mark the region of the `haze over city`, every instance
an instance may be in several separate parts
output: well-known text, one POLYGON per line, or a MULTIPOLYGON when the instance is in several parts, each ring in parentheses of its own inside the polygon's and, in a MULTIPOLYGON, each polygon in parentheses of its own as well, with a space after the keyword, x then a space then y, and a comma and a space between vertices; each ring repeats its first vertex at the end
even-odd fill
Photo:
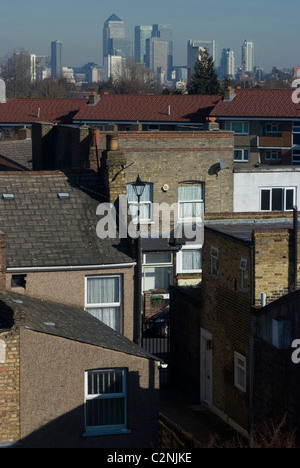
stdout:
POLYGON ((299 21, 300 5, 298 0, 272 0, 241 2, 237 0, 216 0, 212 3, 201 0, 187 0, 183 2, 179 0, 153 0, 149 2, 136 0, 103 2, 88 0, 84 2, 78 0, 64 1, 52 0, 51 3, 43 0, 35 0, 25 3, 20 0, 12 0, 7 3, 2 3, 0 7, 0 57, 11 53, 15 50, 23 48, 30 53, 50 55, 50 42, 57 39, 63 42, 63 61, 65 66, 80 66, 88 62, 102 63, 102 33, 105 20, 114 13, 124 21, 127 38, 133 38, 135 26, 158 23, 169 24, 172 28, 174 47, 174 65, 186 66, 187 54, 187 40, 192 39, 216 39, 220 56, 222 48, 231 48, 236 53, 236 65, 240 64, 241 48, 244 39, 253 40, 255 45, 255 65, 261 64, 265 71, 269 71, 274 65, 280 68, 292 68, 300 63, 298 42, 299 36, 299 21))

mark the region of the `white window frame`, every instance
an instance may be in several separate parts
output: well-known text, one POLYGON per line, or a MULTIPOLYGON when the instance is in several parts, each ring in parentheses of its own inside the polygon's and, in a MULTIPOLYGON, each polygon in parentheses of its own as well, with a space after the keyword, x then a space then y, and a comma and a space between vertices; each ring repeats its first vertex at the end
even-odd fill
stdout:
POLYGON ((249 149, 237 148, 235 148, 234 151, 234 162, 249 162, 249 149), (236 159, 235 156, 235 152, 241 152, 242 158, 240 159, 236 159))
POLYGON ((219 250, 217 247, 213 246, 211 246, 211 250, 210 254, 211 258, 211 276, 217 279, 218 279, 219 275, 219 250), (215 264, 217 264, 217 268, 215 268, 215 264), (215 274, 215 270, 217 271, 215 274))
POLYGON ((285 212, 294 210, 292 209, 294 208, 288 209, 286 207, 286 202, 287 202, 286 198, 286 194, 287 190, 293 190, 293 206, 295 206, 296 200, 296 193, 297 195, 296 187, 285 187, 279 186, 281 187, 260 187, 260 203, 259 210, 263 212, 271 212, 273 207, 272 206, 272 191, 278 189, 280 189, 284 191, 283 202, 283 209, 281 210, 276 210, 279 211, 285 211, 285 212), (270 198, 269 209, 265 210, 262 209, 262 192, 267 190, 270 191, 270 198))
POLYGON ((266 150, 265 153, 265 158, 266 160, 277 161, 281 161, 282 157, 282 151, 280 150, 266 150))
POLYGON ((83 434, 84 437, 99 435, 116 434, 124 434, 132 432, 127 428, 127 368, 109 368, 107 369, 97 369, 89 370, 85 372, 85 392, 84 413, 85 431, 83 434), (124 399, 124 412, 123 417, 124 423, 120 424, 108 425, 87 426, 87 410, 88 402, 94 400, 111 400, 114 399, 124 399), (90 373, 112 373, 117 371, 122 373, 122 392, 118 393, 89 394, 88 378, 90 373))
POLYGON ((234 386, 243 392, 246 392, 247 388, 247 372, 246 374, 247 368, 246 357, 235 351, 234 354, 234 386), (242 372, 244 376, 243 380, 245 380, 243 384, 240 383, 239 378, 239 372, 242 372), (242 361, 242 363, 239 362, 242 361))
POLYGON ((265 126, 265 136, 276 137, 281 137, 282 135, 282 124, 276 123, 266 123, 265 126))
MULTIPOLYGON (((142 224, 147 224, 153 220, 153 183, 147 182, 144 183, 150 187, 150 199, 148 200, 141 200, 140 202, 140 206, 144 205, 149 206, 149 210, 147 210, 150 214, 149 218, 142 218, 140 214, 140 217, 138 221, 138 217, 132 218, 133 223, 136 224, 139 222, 142 224)), ((129 213, 131 212, 130 207, 133 206, 138 207, 138 204, 139 205, 137 200, 132 201, 128 199, 128 195, 127 198, 129 213)), ((127 186, 131 185, 132 184, 127 184, 127 186)))
POLYGON ((115 330, 122 334, 123 324, 123 314, 122 305, 123 301, 122 294, 122 274, 117 275, 90 275, 85 277, 85 310, 90 313, 91 309, 112 308, 119 309, 119 319, 120 329, 115 330), (118 278, 119 282, 119 301, 112 303, 88 303, 87 296, 88 298, 88 279, 106 279, 108 278, 118 278))
POLYGON ((178 221, 179 223, 183 223, 189 221, 197 221, 197 220, 201 221, 203 217, 204 207, 204 183, 200 182, 195 183, 189 182, 181 182, 183 183, 179 183, 178 190, 178 221), (188 187, 190 186, 196 186, 201 188, 202 195, 201 199, 181 200, 179 198, 179 188, 182 187, 188 187), (190 217, 181 217, 181 205, 187 203, 199 203, 201 207, 201 214, 200 216, 190 217))
MULTIPOLYGON (((145 276, 147 272, 147 267, 148 269, 153 268, 171 268, 171 274, 173 279, 173 256, 172 252, 148 252, 148 254, 152 254, 167 253, 170 255, 170 262, 166 262, 158 263, 160 262, 154 263, 147 263, 147 253, 143 253, 142 274, 142 287, 143 293, 150 290, 146 289, 145 288, 145 276)), ((165 294, 166 298, 169 298, 169 294, 165 294)))
POLYGON ((245 292, 248 292, 249 286, 249 275, 248 260, 244 258, 242 258, 240 263, 241 277, 241 290, 245 292), (247 287, 245 287, 245 281, 247 281, 247 287))
POLYGON ((229 131, 233 131, 235 135, 249 135, 249 121, 225 121, 225 130, 229 131), (235 128, 234 130, 234 125, 238 123, 238 124, 242 124, 242 130, 241 132, 237 132, 235 128))
POLYGON ((183 245, 180 251, 177 252, 176 260, 176 268, 177 274, 182 273, 180 274, 189 273, 202 273, 202 266, 201 269, 187 269, 187 270, 183 268, 183 257, 184 251, 192 250, 195 251, 200 251, 201 255, 201 267, 202 265, 202 248, 203 246, 199 244, 195 244, 191 245, 183 245))

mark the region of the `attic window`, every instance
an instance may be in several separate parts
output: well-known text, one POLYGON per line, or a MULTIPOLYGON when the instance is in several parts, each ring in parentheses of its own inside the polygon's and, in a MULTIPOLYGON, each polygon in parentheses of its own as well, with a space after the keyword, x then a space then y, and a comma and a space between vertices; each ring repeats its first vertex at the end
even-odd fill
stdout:
POLYGON ((28 275, 24 275, 20 274, 21 275, 12 275, 11 282, 11 287, 13 288, 17 287, 26 288, 26 276, 28 275))
POLYGON ((14 194, 2 194, 2 198, 5 200, 14 200, 14 194))
POLYGON ((59 199, 69 199, 70 197, 69 193, 58 193, 57 195, 59 199))

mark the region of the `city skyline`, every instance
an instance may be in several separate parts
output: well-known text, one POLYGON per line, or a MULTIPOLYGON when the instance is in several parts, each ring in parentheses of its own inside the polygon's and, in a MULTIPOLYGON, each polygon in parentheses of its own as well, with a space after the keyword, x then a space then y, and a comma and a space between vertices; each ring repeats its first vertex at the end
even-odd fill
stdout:
POLYGON ((289 0, 283 5, 280 0, 264 0, 263 4, 255 0, 242 6, 239 0, 228 0, 225 5, 221 0, 215 0, 212 6, 203 1, 189 0, 183 3, 177 0, 163 2, 154 0, 150 3, 130 0, 129 4, 116 0, 111 1, 108 5, 101 6, 94 0, 88 0, 83 4, 77 0, 73 0, 71 5, 53 0, 51 4, 43 0, 32 0, 28 5, 18 0, 11 0, 10 4, 0 5, 0 57, 22 48, 37 55, 51 55, 51 42, 57 40, 62 41, 64 45, 63 66, 81 66, 88 62, 95 62, 102 66, 103 28, 104 23, 113 13, 121 18, 125 26, 126 37, 134 39, 134 26, 158 24, 170 24, 173 33, 174 59, 174 66, 187 66, 187 44, 189 40, 214 40, 218 43, 219 59, 223 48, 234 50, 235 54, 236 67, 240 66, 242 45, 245 40, 254 41, 255 47, 254 66, 260 65, 267 73, 274 66, 281 68, 290 68, 300 64, 297 42, 298 38, 298 13, 300 13, 300 4, 295 0, 289 0))

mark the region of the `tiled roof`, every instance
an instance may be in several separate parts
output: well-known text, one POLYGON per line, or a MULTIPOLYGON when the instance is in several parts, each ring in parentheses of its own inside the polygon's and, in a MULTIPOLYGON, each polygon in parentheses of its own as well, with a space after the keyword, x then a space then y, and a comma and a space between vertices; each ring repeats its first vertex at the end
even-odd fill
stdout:
POLYGON ((74 118, 74 121, 85 122, 92 122, 96 121, 103 122, 141 122, 188 123, 198 123, 205 122, 207 117, 222 96, 190 95, 122 95, 106 94, 100 96, 100 100, 95 105, 87 105, 82 108, 74 118))
MULTIPOLYGON (((7 268, 68 267, 131 263, 132 259, 127 254, 125 246, 121 248, 117 239, 100 239, 96 233, 96 226, 100 219, 96 214, 97 207, 103 199, 94 191, 90 192, 90 184, 86 185, 85 177, 81 178, 82 188, 77 187, 79 175, 68 175, 58 172, 1 172, 0 177, 0 229, 4 232, 7 242, 7 268), (67 199, 58 199, 58 193, 67 193, 71 196, 67 199), (2 194, 14 194, 14 200, 3 199, 2 194)), ((98 178, 96 173, 94 178, 98 178)))
POLYGON ((32 170, 32 140, 14 140, 12 141, 0 141, 0 171, 5 170, 32 170))
POLYGON ((0 316, 7 314, 7 323, 11 323, 10 309, 16 315, 20 314, 22 318, 22 326, 31 330, 61 337, 75 341, 124 353, 144 358, 156 359, 127 338, 110 328, 87 312, 80 308, 73 307, 60 304, 53 302, 41 300, 22 295, 7 292, 6 296, 0 295, 0 316))
POLYGON ((5 103, 0 103, 0 124, 30 124, 33 122, 45 122, 71 124, 74 116, 80 109, 86 105, 87 100, 83 99, 69 98, 20 98, 9 100, 5 103))
POLYGON ((220 101, 212 111, 210 115, 215 117, 252 118, 300 118, 300 104, 295 104, 292 100, 292 94, 296 89, 288 88, 290 89, 238 89, 234 98, 229 101, 220 101))

